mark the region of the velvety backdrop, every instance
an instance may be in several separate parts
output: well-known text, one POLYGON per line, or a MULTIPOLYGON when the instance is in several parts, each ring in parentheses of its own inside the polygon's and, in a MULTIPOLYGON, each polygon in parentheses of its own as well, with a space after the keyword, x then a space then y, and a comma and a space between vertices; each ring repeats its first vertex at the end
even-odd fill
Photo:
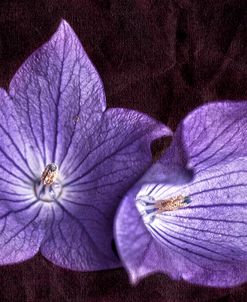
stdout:
MULTIPOLYGON (((20 64, 38 47, 50 37, 57 27, 61 18, 65 18, 71 24, 103 79, 109 107, 127 107, 147 113, 175 129, 180 119, 197 106, 209 101, 223 99, 239 100, 247 99, 247 30, 246 1, 200 0, 195 1, 163 0, 122 0, 117 1, 109 0, 56 0, 22 1, 0 0, 0 86, 8 87, 9 81, 20 64)), ((135 287, 130 286, 124 269, 87 273, 74 272, 56 267, 44 259, 40 254, 23 264, 0 267, 0 301, 114 301, 247 301, 247 284, 231 289, 218 289, 195 286, 182 282, 174 282, 164 275, 151 276, 135 287)))

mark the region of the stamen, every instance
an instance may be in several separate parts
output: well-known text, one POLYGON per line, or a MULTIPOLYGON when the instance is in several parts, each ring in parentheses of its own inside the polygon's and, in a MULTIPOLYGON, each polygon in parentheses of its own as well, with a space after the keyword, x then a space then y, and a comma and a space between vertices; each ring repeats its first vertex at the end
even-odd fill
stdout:
POLYGON ((56 200, 62 193, 62 186, 61 182, 58 178, 58 168, 56 164, 55 163, 51 163, 46 166, 39 180, 38 178, 34 185, 34 190, 36 195, 38 199, 43 201, 48 202, 56 200))
POLYGON ((46 166, 44 171, 43 172, 41 176, 41 180, 44 185, 51 185, 56 181, 58 174, 58 168, 56 164, 55 163, 51 163, 46 166))
POLYGON ((167 211, 173 211, 186 206, 191 202, 190 198, 188 196, 184 197, 183 195, 178 195, 178 196, 163 200, 157 200, 155 206, 157 207, 158 211, 158 213, 161 213, 167 211))
POLYGON ((149 224, 153 222, 157 215, 167 211, 174 211, 184 207, 188 206, 189 203, 191 203, 191 199, 187 196, 180 195, 166 199, 158 200, 154 200, 156 199, 152 196, 148 195, 145 195, 141 196, 137 196, 136 201, 136 206, 138 210, 142 216, 144 221, 144 223, 149 224))

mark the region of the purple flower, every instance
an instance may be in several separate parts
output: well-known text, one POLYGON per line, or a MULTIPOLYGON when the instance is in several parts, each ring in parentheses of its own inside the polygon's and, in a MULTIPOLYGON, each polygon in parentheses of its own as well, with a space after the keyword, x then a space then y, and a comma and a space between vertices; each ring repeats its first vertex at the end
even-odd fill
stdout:
POLYGON ((40 250, 47 259, 60 266, 77 270, 94 270, 116 267, 120 264, 112 245, 113 235, 112 229, 114 213, 122 196, 151 164, 150 142, 157 137, 171 133, 166 127, 145 115, 126 109, 106 109, 105 98, 102 82, 72 29, 66 22, 62 21, 57 31, 49 41, 29 57, 14 76, 10 84, 9 93, 0 90, 1 109, 0 114, 0 201, 0 264, 14 263, 30 258, 40 250))
POLYGON ((119 253, 133 283, 154 272, 164 272, 174 279, 183 279, 196 284, 224 287, 237 285, 247 280, 247 131, 247 102, 225 102, 208 104, 192 112, 181 122, 174 136, 173 142, 167 151, 159 161, 151 167, 143 177, 127 194, 121 204, 116 218, 115 233, 119 253))

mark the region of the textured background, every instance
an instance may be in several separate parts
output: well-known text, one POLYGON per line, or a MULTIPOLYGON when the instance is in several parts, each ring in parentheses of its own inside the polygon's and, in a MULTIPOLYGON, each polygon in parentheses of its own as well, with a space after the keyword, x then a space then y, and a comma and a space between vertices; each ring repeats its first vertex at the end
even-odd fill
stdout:
MULTIPOLYGON (((87 0, 56 0, 22 1, 0 0, 0 86, 7 88, 10 80, 17 68, 32 52, 50 37, 57 27, 61 18, 65 18, 71 24, 103 79, 109 107, 126 107, 145 112, 162 121, 174 129, 182 117, 192 109, 201 104, 212 100, 221 99, 241 100, 247 98, 247 30, 247 1, 200 0, 194 1, 186 0, 182 1, 120 0, 87 0)), ((231 289, 218 289, 195 286, 182 282, 176 282, 163 275, 150 276, 134 288, 129 285, 127 276, 123 269, 102 272, 82 273, 68 271, 54 266, 39 255, 22 264, 0 268, 0 301, 107 301, 176 301, 247 301, 247 284, 231 289)))

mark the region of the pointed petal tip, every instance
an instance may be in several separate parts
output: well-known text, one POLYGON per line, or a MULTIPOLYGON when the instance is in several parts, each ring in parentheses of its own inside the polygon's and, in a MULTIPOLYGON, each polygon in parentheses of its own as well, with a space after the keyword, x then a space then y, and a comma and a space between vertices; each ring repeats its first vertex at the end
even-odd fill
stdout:
POLYGON ((155 126, 154 130, 151 135, 152 139, 156 139, 162 137, 168 137, 173 136, 173 132, 169 127, 164 124, 160 122, 157 122, 156 120, 156 128, 155 126))
POLYGON ((60 26, 64 24, 65 25, 69 25, 67 21, 65 19, 61 18, 60 25, 60 26))
POLYGON ((54 33, 50 39, 49 39, 48 43, 57 38, 62 39, 66 38, 67 39, 72 38, 78 40, 79 44, 80 43, 79 39, 77 35, 72 27, 65 19, 61 19, 61 20, 54 33))
POLYGON ((7 93, 5 89, 1 87, 0 88, 0 96, 4 96, 8 94, 7 93))
POLYGON ((57 33, 61 33, 70 32, 74 34, 75 34, 74 31, 70 25, 65 19, 61 19, 61 20, 58 26, 56 31, 55 32, 55 36, 57 33))
POLYGON ((167 136, 173 136, 173 131, 167 126, 163 125, 162 131, 163 129, 163 134, 167 136))
POLYGON ((147 272, 145 267, 139 267, 139 269, 137 269, 137 271, 125 268, 127 271, 128 276, 130 284, 135 287, 136 286, 138 286, 142 281, 144 279, 151 276, 152 275, 154 275, 160 272, 156 271, 150 272, 147 272))
POLYGON ((58 28, 64 28, 62 29, 67 28, 71 30, 72 30, 72 28, 68 22, 64 19, 61 19, 60 23, 59 24, 58 28))
POLYGON ((130 284, 133 286, 137 286, 140 280, 137 276, 135 272, 133 271, 131 271, 127 270, 127 272, 130 284))
MULTIPOLYGON (((166 136, 173 136, 173 132, 169 127, 164 124, 160 122, 157 122, 157 127, 159 135, 166 136)), ((156 132, 157 134, 157 129, 156 132)))

